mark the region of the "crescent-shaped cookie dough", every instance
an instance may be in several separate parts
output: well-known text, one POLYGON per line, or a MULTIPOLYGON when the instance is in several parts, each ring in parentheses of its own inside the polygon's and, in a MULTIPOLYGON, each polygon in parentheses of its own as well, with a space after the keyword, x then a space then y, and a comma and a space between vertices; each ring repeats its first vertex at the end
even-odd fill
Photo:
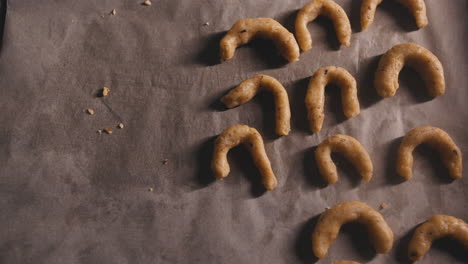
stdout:
POLYGON ((358 262, 352 261, 348 261, 345 260, 341 261, 336 261, 332 263, 334 264, 361 264, 358 262))
POLYGON ((266 153, 262 137, 257 130, 246 125, 234 125, 221 133, 216 140, 214 150, 211 166, 215 176, 218 179, 223 179, 229 174, 230 170, 227 158, 228 151, 241 143, 245 145, 251 154, 252 158, 262 177, 262 182, 267 190, 273 190, 277 185, 277 180, 272 170, 271 165, 266 153))
POLYGON ((394 236, 392 231, 380 213, 375 210, 363 202, 355 201, 346 201, 339 203, 322 213, 316 225, 312 235, 312 246, 315 256, 321 259, 325 257, 329 248, 338 235, 341 226, 349 222, 354 221, 366 225, 370 239, 375 249, 379 253, 387 253, 393 247, 394 236))
POLYGON ((408 181, 413 175, 413 151, 419 144, 427 144, 438 151, 445 166, 448 168, 450 177, 454 179, 458 179, 462 177, 462 152, 446 132, 438 128, 430 126, 421 126, 423 127, 418 127, 411 130, 405 135, 399 148, 397 160, 397 170, 398 174, 408 181))
MULTIPOLYGON (((410 10, 416 21, 417 28, 422 28, 427 26, 428 22, 425 3, 423 0, 398 0, 400 3, 410 10)), ((365 30, 373 23, 377 5, 381 4, 382 0, 362 0, 361 7, 361 26, 362 30, 365 30)))
POLYGON ((321 143, 320 143, 315 152, 315 157, 319 171, 325 181, 330 184, 337 183, 338 179, 337 169, 331 157, 331 153, 334 152, 340 153, 352 163, 365 181, 368 182, 371 180, 373 172, 373 165, 369 155, 365 148, 353 137, 345 135, 338 134, 328 138, 321 143))
POLYGON ((396 91, 399 87, 398 78, 400 72, 404 66, 408 66, 414 68, 420 75, 424 81, 429 93, 429 95, 433 97, 444 94, 445 90, 445 84, 444 71, 441 63, 437 57, 431 52, 422 46, 412 43, 405 43, 394 46, 384 54, 380 60, 375 76, 374 84, 378 94, 383 97, 390 97, 395 95, 396 91))
POLYGON ((468 224, 461 219, 446 215, 435 215, 417 228, 409 244, 408 256, 413 261, 421 260, 428 251, 435 240, 445 237, 451 237, 462 243, 465 249, 468 250, 468 224))
POLYGON ((310 130, 313 132, 319 132, 322 128, 324 117, 325 88, 327 85, 332 83, 338 85, 341 89, 341 96, 343 111, 346 117, 350 118, 360 114, 360 107, 357 95, 357 88, 356 81, 352 75, 348 71, 343 68, 334 66, 329 66, 318 69, 310 79, 305 100, 310 126, 310 130))
POLYGON ((301 9, 298 14, 295 23, 295 34, 300 47, 302 51, 306 51, 312 48, 312 39, 307 27, 307 24, 311 22, 321 15, 326 17, 332 20, 339 42, 345 46, 349 46, 351 42, 351 35, 352 33, 349 19, 346 13, 340 5, 331 0, 312 0, 301 9))
POLYGON ((272 93, 274 97, 276 110, 275 114, 276 118, 276 133, 279 135, 288 135, 290 131, 290 120, 291 116, 289 100, 286 90, 280 82, 271 76, 259 74, 240 83, 235 89, 231 90, 228 94, 221 98, 221 102, 225 104, 229 108, 235 107, 250 101, 259 91, 267 91, 272 93))
POLYGON ((236 48, 241 45, 248 43, 255 37, 263 38, 272 40, 282 56, 289 62, 297 61, 300 55, 299 48, 293 34, 283 27, 280 23, 273 19, 269 18, 249 18, 245 19, 242 19, 236 22, 222 39, 220 42, 220 52, 221 60, 223 61, 231 59, 234 55, 236 48))

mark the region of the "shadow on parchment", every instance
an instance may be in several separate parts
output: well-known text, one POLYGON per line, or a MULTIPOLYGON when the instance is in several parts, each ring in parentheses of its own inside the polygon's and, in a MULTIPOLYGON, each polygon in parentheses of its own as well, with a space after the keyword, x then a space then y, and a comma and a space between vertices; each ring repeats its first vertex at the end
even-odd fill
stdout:
POLYGON ((310 77, 307 77, 293 82, 290 86, 291 86, 290 91, 291 97, 290 95, 291 109, 291 122, 292 130, 299 130, 302 132, 309 133, 309 123, 307 117, 307 110, 304 102, 310 77))
POLYGON ((214 145, 217 136, 212 136, 204 139, 195 152, 197 159, 197 165, 195 179, 196 184, 201 188, 208 186, 216 181, 211 169, 211 160, 213 155, 214 145))
POLYGON ((308 24, 308 28, 311 35, 312 41, 312 48, 314 48, 314 44, 320 42, 321 40, 316 37, 314 39, 314 31, 311 27, 311 23, 314 23, 318 25, 326 32, 326 36, 325 38, 327 43, 330 43, 326 47, 330 48, 327 50, 335 51, 339 50, 341 48, 341 44, 338 39, 334 28, 332 20, 329 19, 325 17, 320 16, 315 19, 315 20, 308 24))
POLYGON ((263 124, 262 125, 262 135, 264 139, 270 141, 275 140, 282 137, 276 134, 276 118, 274 98, 273 94, 266 92, 264 92, 257 95, 254 99, 261 107, 263 124))
POLYGON ((447 252, 452 256, 458 261, 467 263, 468 259, 468 250, 467 250, 463 247, 462 243, 453 239, 449 237, 445 237, 435 241, 434 242, 431 248, 431 250, 438 251, 442 251, 447 252))
POLYGON ((403 138, 403 136, 394 139, 390 141, 384 149, 386 149, 386 155, 384 160, 386 161, 384 174, 386 181, 386 183, 392 185, 396 185, 404 182, 403 178, 397 174, 396 167, 397 156, 399 147, 403 138))
POLYGON ((211 110, 217 112, 223 112, 229 110, 220 100, 221 98, 227 94, 233 89, 237 86, 232 86, 230 89, 217 93, 209 99, 209 110, 211 110))
MULTIPOLYGON (((418 30, 415 20, 413 16, 408 9, 401 4, 396 1, 387 1, 382 2, 377 8, 373 24, 378 23, 379 17, 378 12, 379 14, 379 9, 389 14, 398 25, 402 29, 407 32, 414 31, 418 30)), ((372 28, 372 25, 371 25, 368 30, 372 28)))
POLYGON ((209 35, 203 40, 204 44, 203 43, 203 48, 196 56, 195 61, 205 66, 213 66, 221 63, 220 56, 219 42, 226 33, 228 31, 223 31, 221 32, 213 33, 209 35))
POLYGON ((280 14, 277 19, 277 21, 283 25, 287 30, 294 34, 295 30, 295 22, 297 15, 300 10, 301 9, 294 9, 296 10, 291 10, 287 11, 283 14, 280 14))
POLYGON ((450 177, 448 169, 444 166, 443 162, 439 153, 436 149, 424 144, 419 146, 415 149, 413 154, 415 163, 422 162, 426 165, 424 167, 430 168, 431 172, 424 175, 419 175, 424 177, 428 174, 432 176, 432 181, 437 184, 449 184, 455 181, 450 177))
MULTIPOLYGON (((229 162, 231 169, 231 174, 227 177, 242 177, 250 182, 251 185, 250 190, 250 195, 254 198, 258 198, 267 192, 262 183, 262 179, 261 175, 256 167, 250 154, 248 150, 244 146, 240 145, 240 146, 234 148, 229 152, 228 157, 229 162)), ((225 184, 229 184, 226 180, 225 184)), ((233 182, 235 185, 239 184, 233 182)))
POLYGON ((341 181, 349 181, 351 184, 352 188, 357 188, 360 184, 362 180, 362 178, 359 173, 355 166, 342 155, 338 153, 332 153, 332 159, 335 164, 337 168, 338 174, 338 180, 337 185, 341 181))
POLYGON ((435 98, 429 96, 428 90, 420 74, 413 69, 409 67, 404 67, 399 75, 399 85, 400 87, 397 91, 395 95, 396 96, 398 95, 398 91, 402 88, 407 90, 410 97, 414 103, 423 103, 429 101, 435 98))
POLYGON ((8 1, 6 0, 0 0, 0 51, 2 50, 3 44, 3 40, 5 24, 7 8, 7 5, 8 1))
POLYGON ((361 4, 363 0, 353 0, 351 4, 351 9, 349 18, 351 25, 352 31, 355 32, 360 32, 361 30, 360 18, 360 14, 361 4))
POLYGON ((334 119, 335 121, 333 125, 335 126, 340 124, 347 120, 347 117, 344 115, 343 110, 341 92, 341 88, 334 84, 330 84, 325 87, 325 103, 324 110, 325 108, 325 113, 324 126, 327 118, 334 119))
POLYGON ((314 254, 312 250, 312 245, 311 236, 313 232, 315 226, 318 221, 320 214, 318 214, 302 224, 298 231, 297 236, 295 243, 294 248, 296 255, 300 261, 300 263, 309 264, 318 262, 319 260, 314 254))
POLYGON ((316 187, 320 189, 322 189, 328 186, 327 182, 324 181, 319 172, 315 158, 315 152, 317 148, 317 146, 316 146, 309 148, 304 151, 304 155, 303 165, 304 169, 305 181, 308 185, 316 187))
POLYGON ((362 108, 367 108, 379 102, 383 98, 378 95, 376 90, 374 86, 374 79, 375 73, 379 63, 379 61, 382 55, 378 55, 370 58, 363 62, 362 62, 360 67, 362 72, 360 76, 362 80, 358 80, 358 94, 362 108))
POLYGON ((377 254, 369 238, 368 231, 366 225, 359 223, 355 222, 351 222, 343 225, 340 231, 339 236, 343 236, 348 237, 354 250, 353 251, 358 253, 362 262, 366 263, 373 259, 377 254))
MULTIPOLYGON (((265 69, 278 68, 285 67, 289 62, 280 55, 279 51, 274 44, 272 40, 258 38, 253 40, 245 46, 253 49, 255 56, 260 59, 257 60, 261 66, 259 69, 265 69)), ((240 46, 237 50, 242 49, 244 46, 240 46)))
POLYGON ((409 259, 408 254, 408 250, 410 241, 414 232, 418 226, 415 226, 401 237, 401 238, 396 241, 395 242, 395 250, 393 250, 393 252, 395 259, 399 262, 397 263, 407 264, 414 263, 409 259))

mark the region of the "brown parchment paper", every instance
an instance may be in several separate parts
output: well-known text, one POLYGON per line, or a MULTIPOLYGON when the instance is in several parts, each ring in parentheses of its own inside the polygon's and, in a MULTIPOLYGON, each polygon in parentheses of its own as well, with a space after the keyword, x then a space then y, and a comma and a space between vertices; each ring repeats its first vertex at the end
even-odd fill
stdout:
MULTIPOLYGON (((269 41, 259 41, 237 50, 234 59, 222 64, 218 62, 218 41, 237 19, 249 17, 273 17, 292 31, 296 12, 307 2, 303 0, 154 0, 151 7, 141 5, 142 0, 42 0, 3 0, 1 5, 4 18, 0 60, 0 263, 315 263, 309 239, 317 217, 326 207, 345 200, 360 200, 376 208, 383 202, 390 206, 381 212, 395 233, 395 247, 386 255, 375 254, 362 226, 347 225, 320 264, 345 259, 371 263, 406 263, 406 247, 415 227, 434 214, 441 213, 468 219, 466 188, 468 184, 467 177, 451 183, 436 153, 428 147, 415 152, 414 179, 400 183, 394 168, 396 151, 403 135, 414 126, 431 125, 445 129, 468 157, 468 107, 468 59, 466 52, 468 29, 467 0, 426 0, 430 25, 418 31, 408 10, 389 0, 377 9, 375 22, 367 31, 359 32, 359 0, 337 0, 351 18, 353 33, 351 46, 339 48, 330 21, 320 20, 309 25, 313 39, 313 49, 302 54, 298 62, 286 65, 269 41), (444 64, 447 88, 445 95, 431 100, 415 71, 404 70, 400 77, 400 88, 395 97, 381 100, 372 86, 373 73, 380 56, 392 46, 404 42, 415 42, 434 52, 444 64), (240 122, 257 128, 265 139, 266 149, 280 184, 273 192, 262 192, 258 174, 247 152, 241 148, 234 149, 229 156, 232 169, 228 179, 214 183, 209 167, 214 138, 226 128, 240 122), (362 113, 349 121, 343 117, 337 88, 327 90, 325 123, 321 133, 308 133, 304 101, 308 79, 317 68, 328 65, 344 67, 357 77, 362 113), (370 184, 361 183, 353 167, 341 160, 338 184, 323 186, 313 159, 313 148, 329 135, 344 133, 357 138, 369 150, 376 171, 370 184), (258 73, 270 74, 283 83, 289 94, 292 110, 292 134, 278 139, 274 134, 274 108, 272 96, 265 94, 240 107, 225 111, 216 102, 221 96, 243 80, 258 73), (104 85, 112 90, 107 98, 95 96, 104 85), (97 135, 96 130, 113 127, 113 135, 97 135), (95 110, 92 116, 83 112, 87 107, 95 110), (121 122, 126 126, 122 130, 115 127, 121 122)), ((421 263, 463 263, 468 257, 459 244, 444 240, 433 247, 421 263)))

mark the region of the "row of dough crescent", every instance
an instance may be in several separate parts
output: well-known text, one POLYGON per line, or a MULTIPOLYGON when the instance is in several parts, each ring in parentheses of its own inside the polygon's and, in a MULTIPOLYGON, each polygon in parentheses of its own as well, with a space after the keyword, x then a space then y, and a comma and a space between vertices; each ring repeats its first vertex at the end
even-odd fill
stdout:
MULTIPOLYGON (((445 81, 443 68, 441 63, 435 55, 423 47, 413 43, 405 43, 394 46, 382 56, 375 74, 374 85, 378 94, 384 97, 394 96, 398 88, 398 76, 404 66, 410 66, 417 70, 425 81, 429 95, 436 96, 445 94, 445 81)), ((327 66, 317 70, 310 79, 305 99, 305 103, 311 132, 320 132, 324 119, 325 87, 330 84, 337 84, 341 89, 341 97, 344 115, 348 118, 352 118, 360 113, 360 107, 358 97, 358 92, 355 78, 344 68, 333 66, 327 66)), ((266 91, 270 92, 274 95, 276 107, 276 134, 281 135, 288 135, 290 131, 290 108, 288 96, 286 90, 280 82, 271 76, 259 74, 242 82, 225 96, 221 100, 229 109, 248 102, 259 92, 266 91)))
MULTIPOLYGON (((212 169, 217 179, 222 179, 229 175, 230 169, 227 158, 227 155, 230 150, 240 144, 244 144, 250 152, 253 159, 262 177, 264 186, 268 190, 273 190, 277 185, 277 181, 266 153, 262 137, 256 129, 243 125, 235 125, 222 132, 218 137, 215 143, 212 162, 212 169)), ((421 144, 427 144, 439 151, 442 161, 449 171, 449 175, 454 179, 458 179, 462 177, 462 152, 455 144, 448 134, 439 128, 428 126, 424 126, 411 129, 403 139, 401 143, 397 158, 397 171, 406 181, 412 177, 413 159, 413 150, 421 144)), ((368 182, 372 179, 373 171, 373 165, 370 157, 367 151, 358 140, 350 136, 338 134, 327 138, 319 144, 315 152, 315 158, 320 173, 324 180, 329 184, 335 184, 338 180, 338 176, 337 169, 331 157, 332 153, 340 153, 355 166, 364 181, 368 182)))
MULTIPOLYGON (((310 126, 312 132, 320 132, 324 118, 325 91, 325 87, 332 83, 337 84, 341 87, 342 103, 345 116, 352 118, 360 113, 359 101, 357 95, 357 89, 356 82, 353 76, 343 68, 334 66, 329 66, 318 69, 310 79, 305 100, 310 126)), ((288 95, 285 88, 278 80, 271 76, 260 74, 243 81, 226 95, 221 98, 221 102, 228 108, 233 108, 241 105, 249 101, 258 93, 264 91, 270 92, 274 97, 275 105, 276 127, 276 134, 283 136, 288 135, 290 131, 290 121, 291 115, 288 95)))
MULTIPOLYGON (((371 207, 364 203, 359 201, 344 201, 335 205, 321 214, 312 234, 311 238, 312 242, 312 249, 315 256, 320 259, 326 256, 331 245, 336 239, 341 228, 345 224, 351 222, 356 222, 366 226, 370 240, 376 251, 381 254, 389 252, 393 248, 394 237, 393 232, 380 213, 371 207)), ((438 214, 433 216, 421 225, 417 227, 410 241, 408 248, 408 257, 413 261, 421 260, 428 251, 435 240, 445 237, 450 237, 458 241, 468 250, 468 224, 461 219, 456 218, 452 216, 438 214)), ((334 263, 352 263, 354 262, 336 262, 334 263)))
MULTIPOLYGON (((364 203, 357 201, 341 202, 327 210, 321 215, 312 235, 313 252, 319 258, 325 258, 329 248, 337 236, 342 225, 352 221, 358 222, 367 226, 370 239, 378 253, 387 253, 393 246, 393 233, 383 218, 381 214, 364 203)), ((227 161, 227 154, 230 149, 240 144, 244 144, 250 152, 254 161, 262 176, 262 182, 267 190, 273 190, 277 185, 277 180, 272 170, 271 165, 266 154, 262 138, 258 131, 245 125, 236 125, 225 130, 216 140, 212 166, 215 176, 220 180, 229 174, 229 165, 227 161)), ((421 259, 428 251, 433 241, 442 237, 449 236, 459 240, 468 250, 468 226, 463 220, 443 215, 435 215, 425 223, 417 228, 409 245, 409 258, 415 261, 421 259)), ((355 164, 365 180, 369 180, 372 176, 372 164, 367 153, 360 143, 351 137, 343 135, 337 135, 329 138, 320 144, 316 152, 317 161, 325 166, 333 165, 331 183, 337 179, 336 170, 330 156, 332 151, 342 152, 355 164), (319 157, 326 158, 321 161, 319 157)), ((459 152, 452 163, 461 166, 461 153, 445 132, 433 127, 420 127, 411 130, 403 140, 400 149, 404 148, 405 155, 410 155, 415 145, 426 141, 432 143, 448 152, 455 149, 459 152)), ((322 174, 324 168, 319 167, 322 174)))
MULTIPOLYGON (((225 35, 220 42, 220 56, 222 61, 228 60, 233 57, 237 47, 248 43, 255 38, 263 38, 273 41, 279 52, 287 61, 293 62, 298 60, 300 55, 299 46, 302 51, 306 51, 312 48, 312 39, 309 31, 307 25, 319 16, 323 16, 329 18, 333 23, 336 34, 339 41, 342 45, 347 46, 351 45, 351 38, 352 32, 349 19, 343 8, 332 0, 312 0, 299 11, 295 23, 295 36, 279 23, 275 20, 270 18, 249 18, 238 20, 225 35)), ((410 10, 415 18, 417 26, 421 28, 427 25, 426 7, 423 0, 397 0, 410 10)), ((363 30, 367 29, 373 22, 376 8, 383 0, 362 0, 361 7, 361 26, 363 30)))
MULTIPOLYGON (((393 246, 394 236, 392 231, 380 213, 364 203, 357 201, 348 201, 339 203, 322 213, 312 235, 313 253, 320 259, 326 256, 329 248, 338 235, 341 226, 349 222, 357 222, 367 226, 369 237, 376 251, 383 254, 389 252, 393 246)), ((244 144, 250 152, 254 161, 262 176, 262 182, 267 190, 273 190, 277 185, 277 180, 272 170, 271 165, 266 154, 262 138, 258 131, 245 125, 236 125, 225 130, 216 140, 212 166, 215 176, 220 180, 229 174, 229 165, 227 161, 227 154, 230 149, 240 144, 244 144)), ((451 237, 461 242, 468 251, 468 224, 460 219, 444 215, 436 215, 417 228, 409 244, 408 257, 414 261, 420 260, 428 251, 433 241, 446 236, 451 237)), ((331 172, 324 171, 328 174, 330 184, 336 182, 336 168, 331 159, 331 151, 343 152, 357 167, 364 179, 368 181, 372 176, 372 164, 366 151, 358 141, 351 137, 343 135, 337 135, 329 138, 320 144, 316 152, 317 161, 325 167, 333 166, 331 172)), ((439 148, 443 152, 448 153, 456 150, 459 154, 446 158, 447 162, 461 166, 461 153, 444 131, 431 127, 420 127, 412 130, 405 136, 401 145, 399 156, 403 152, 405 157, 410 154, 417 144, 427 142, 439 148)), ((323 168, 319 166, 320 173, 324 173, 323 168)))

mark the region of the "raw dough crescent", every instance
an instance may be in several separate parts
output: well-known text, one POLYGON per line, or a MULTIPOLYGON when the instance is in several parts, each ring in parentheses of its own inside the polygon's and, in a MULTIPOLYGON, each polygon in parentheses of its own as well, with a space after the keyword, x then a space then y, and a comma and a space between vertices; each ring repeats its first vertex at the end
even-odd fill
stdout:
POLYGON ((250 101, 259 91, 267 91, 272 93, 275 101, 276 131, 277 135, 288 135, 290 131, 290 120, 291 116, 289 100, 286 90, 278 80, 268 75, 259 74, 240 83, 237 87, 221 98, 221 102, 225 104, 229 108, 235 107, 250 101))
POLYGON ((375 76, 374 84, 378 94, 383 97, 390 97, 395 95, 396 91, 399 87, 398 78, 400 72, 404 66, 409 66, 415 69, 420 75, 424 81, 430 96, 434 97, 444 94, 445 90, 445 84, 444 71, 441 63, 437 57, 431 52, 422 46, 412 43, 406 43, 402 44, 396 45, 385 53, 380 60, 375 76))
POLYGON ((408 181, 413 175, 413 152, 416 147, 421 144, 427 144, 437 150, 440 154, 443 163, 448 168, 450 177, 454 179, 458 179, 462 177, 462 152, 447 133, 441 129, 430 126, 421 126, 413 129, 408 132, 403 139, 398 152, 397 163, 397 170, 398 174, 408 181))
POLYGON ((319 145, 315 152, 315 157, 320 173, 324 179, 326 181, 330 184, 335 184, 338 180, 338 176, 336 167, 331 157, 331 153, 335 152, 343 154, 357 169, 363 179, 367 182, 371 180, 373 172, 373 165, 369 155, 365 148, 354 138, 346 135, 338 134, 328 138, 321 143, 319 145))
POLYGON ((349 19, 346 13, 340 5, 331 0, 312 0, 301 9, 298 14, 295 23, 295 34, 300 47, 302 51, 306 51, 312 48, 312 39, 307 27, 307 24, 311 22, 321 15, 327 17, 333 21, 334 26, 337 37, 340 43, 345 46, 349 46, 351 42, 351 35, 352 33, 349 19))
POLYGON ((269 18, 248 18, 246 19, 242 19, 236 22, 222 39, 220 42, 220 52, 221 60, 223 61, 231 59, 234 55, 236 48, 241 45, 246 44, 251 41, 255 37, 264 38, 272 40, 282 56, 291 63, 298 60, 300 55, 299 48, 294 35, 281 25, 280 23, 273 19, 269 18))
POLYGON ((360 114, 360 107, 358 98, 356 81, 352 75, 344 68, 333 66, 329 66, 318 69, 310 79, 305 100, 310 126, 310 130, 313 132, 319 132, 322 128, 324 117, 325 89, 326 86, 331 83, 337 84, 341 89, 341 96, 343 111, 346 117, 350 118, 360 114))
POLYGON ((230 169, 227 158, 228 151, 241 143, 245 145, 251 154, 252 158, 262 177, 263 184, 267 190, 273 190, 277 185, 277 180, 272 170, 271 165, 266 153, 262 137, 257 130, 245 125, 234 125, 221 133, 216 140, 214 150, 211 166, 215 176, 218 179, 222 179, 229 175, 230 169))
POLYGON ((339 203, 322 213, 316 225, 312 235, 312 245, 315 256, 321 259, 326 256, 329 248, 338 235, 340 229, 343 224, 354 221, 366 225, 370 239, 375 249, 379 253, 386 253, 390 251, 393 245, 394 237, 393 233, 381 214, 363 202, 355 201, 346 201, 339 203))
MULTIPOLYGON (((400 3, 410 10, 416 21, 417 28, 422 28, 427 26, 428 22, 425 3, 423 0, 398 0, 400 3)), ((362 30, 365 30, 373 23, 377 6, 381 4, 382 0, 362 0, 361 7, 361 26, 362 30)))
POLYGON ((435 215, 417 228, 409 244, 409 258, 413 261, 421 260, 429 250, 433 242, 438 239, 444 237, 451 237, 461 242, 466 250, 468 250, 468 224, 461 219, 446 215, 435 215))

